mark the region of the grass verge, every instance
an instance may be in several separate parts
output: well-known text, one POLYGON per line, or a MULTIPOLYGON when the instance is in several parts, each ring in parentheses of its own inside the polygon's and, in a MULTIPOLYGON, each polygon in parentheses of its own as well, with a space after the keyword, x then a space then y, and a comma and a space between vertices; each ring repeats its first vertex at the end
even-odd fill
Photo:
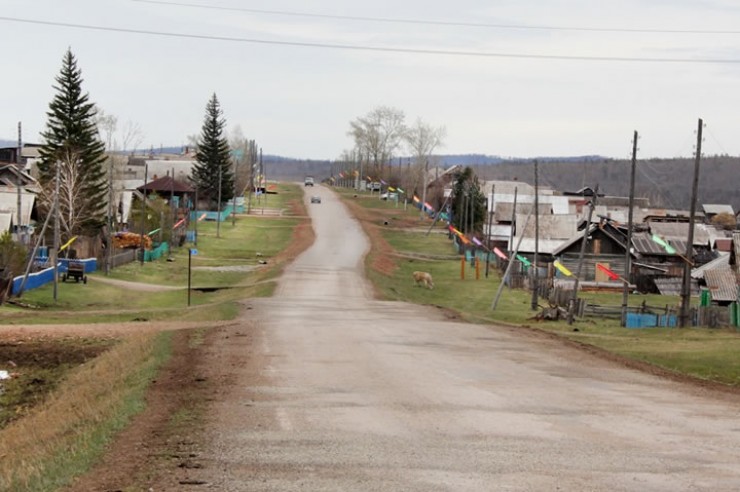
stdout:
POLYGON ((145 407, 144 395, 149 384, 171 353, 171 332, 162 332, 157 334, 138 335, 125 339, 97 358, 73 370, 48 400, 34 409, 28 416, 11 424, 0 432, 0 490, 11 490, 21 492, 38 492, 56 489, 66 484, 75 476, 89 469, 115 434, 125 426, 135 414, 145 407))

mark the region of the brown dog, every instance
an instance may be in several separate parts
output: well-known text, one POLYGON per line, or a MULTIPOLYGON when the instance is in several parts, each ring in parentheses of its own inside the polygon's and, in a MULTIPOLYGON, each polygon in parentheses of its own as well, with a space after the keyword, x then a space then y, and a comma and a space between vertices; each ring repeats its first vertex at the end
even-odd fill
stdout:
POLYGON ((416 271, 412 273, 416 286, 423 285, 431 290, 434 286, 431 274, 426 272, 416 271))

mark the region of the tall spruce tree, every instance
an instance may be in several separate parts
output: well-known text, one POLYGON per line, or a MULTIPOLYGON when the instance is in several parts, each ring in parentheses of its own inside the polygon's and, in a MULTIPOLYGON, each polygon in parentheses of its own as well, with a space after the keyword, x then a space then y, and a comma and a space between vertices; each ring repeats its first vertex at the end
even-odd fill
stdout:
POLYGON ((486 216, 486 198, 480 189, 480 185, 477 177, 471 167, 465 167, 462 171, 456 174, 452 192, 453 193, 451 207, 453 212, 452 223, 456 228, 467 233, 474 234, 482 231, 486 216))
POLYGON ((206 113, 201 133, 198 140, 196 155, 196 162, 191 172, 190 180, 198 191, 200 197, 209 201, 214 208, 218 205, 219 175, 221 179, 221 204, 226 203, 233 197, 234 177, 230 155, 230 148, 224 131, 226 122, 222 115, 222 111, 215 92, 206 106, 206 113))
POLYGON ((96 235, 104 225, 107 190, 105 163, 106 159, 104 144, 99 137, 95 118, 97 111, 94 104, 89 101, 89 95, 82 91, 82 73, 72 52, 69 48, 64 56, 61 70, 53 87, 57 92, 49 105, 47 125, 41 136, 44 142, 40 149, 39 180, 43 190, 42 209, 50 210, 57 166, 60 166, 60 215, 63 233, 68 236, 84 234, 96 235))

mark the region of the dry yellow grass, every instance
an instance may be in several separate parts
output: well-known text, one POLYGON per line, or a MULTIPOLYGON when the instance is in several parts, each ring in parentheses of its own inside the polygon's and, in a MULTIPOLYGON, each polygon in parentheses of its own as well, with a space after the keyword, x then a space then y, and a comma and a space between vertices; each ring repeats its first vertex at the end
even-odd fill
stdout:
POLYGON ((26 417, 10 425, 0 432, 0 490, 28 491, 37 490, 52 490, 69 482, 72 477, 88 468, 115 431, 121 428, 132 415, 142 408, 144 390, 152 376, 169 354, 169 336, 160 334, 138 334, 127 338, 97 358, 75 369, 47 401, 26 417))

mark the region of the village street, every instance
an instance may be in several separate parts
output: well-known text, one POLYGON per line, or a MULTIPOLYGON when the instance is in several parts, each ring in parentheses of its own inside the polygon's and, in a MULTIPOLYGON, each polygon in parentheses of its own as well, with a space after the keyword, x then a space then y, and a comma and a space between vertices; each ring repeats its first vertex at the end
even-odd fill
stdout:
POLYGON ((316 243, 287 268, 274 298, 247 300, 241 332, 252 330, 251 336, 224 338, 212 347, 212 357, 233 362, 230 388, 214 399, 206 426, 207 443, 199 458, 204 467, 190 471, 194 483, 208 484, 210 490, 387 490, 470 490, 666 491, 689 490, 740 490, 740 417, 736 399, 631 370, 544 337, 514 328, 465 324, 449 320, 437 308, 371 300, 371 289, 363 278, 362 257, 369 244, 360 227, 330 190, 317 186, 308 193, 322 196, 321 204, 307 203, 316 233, 316 243))

